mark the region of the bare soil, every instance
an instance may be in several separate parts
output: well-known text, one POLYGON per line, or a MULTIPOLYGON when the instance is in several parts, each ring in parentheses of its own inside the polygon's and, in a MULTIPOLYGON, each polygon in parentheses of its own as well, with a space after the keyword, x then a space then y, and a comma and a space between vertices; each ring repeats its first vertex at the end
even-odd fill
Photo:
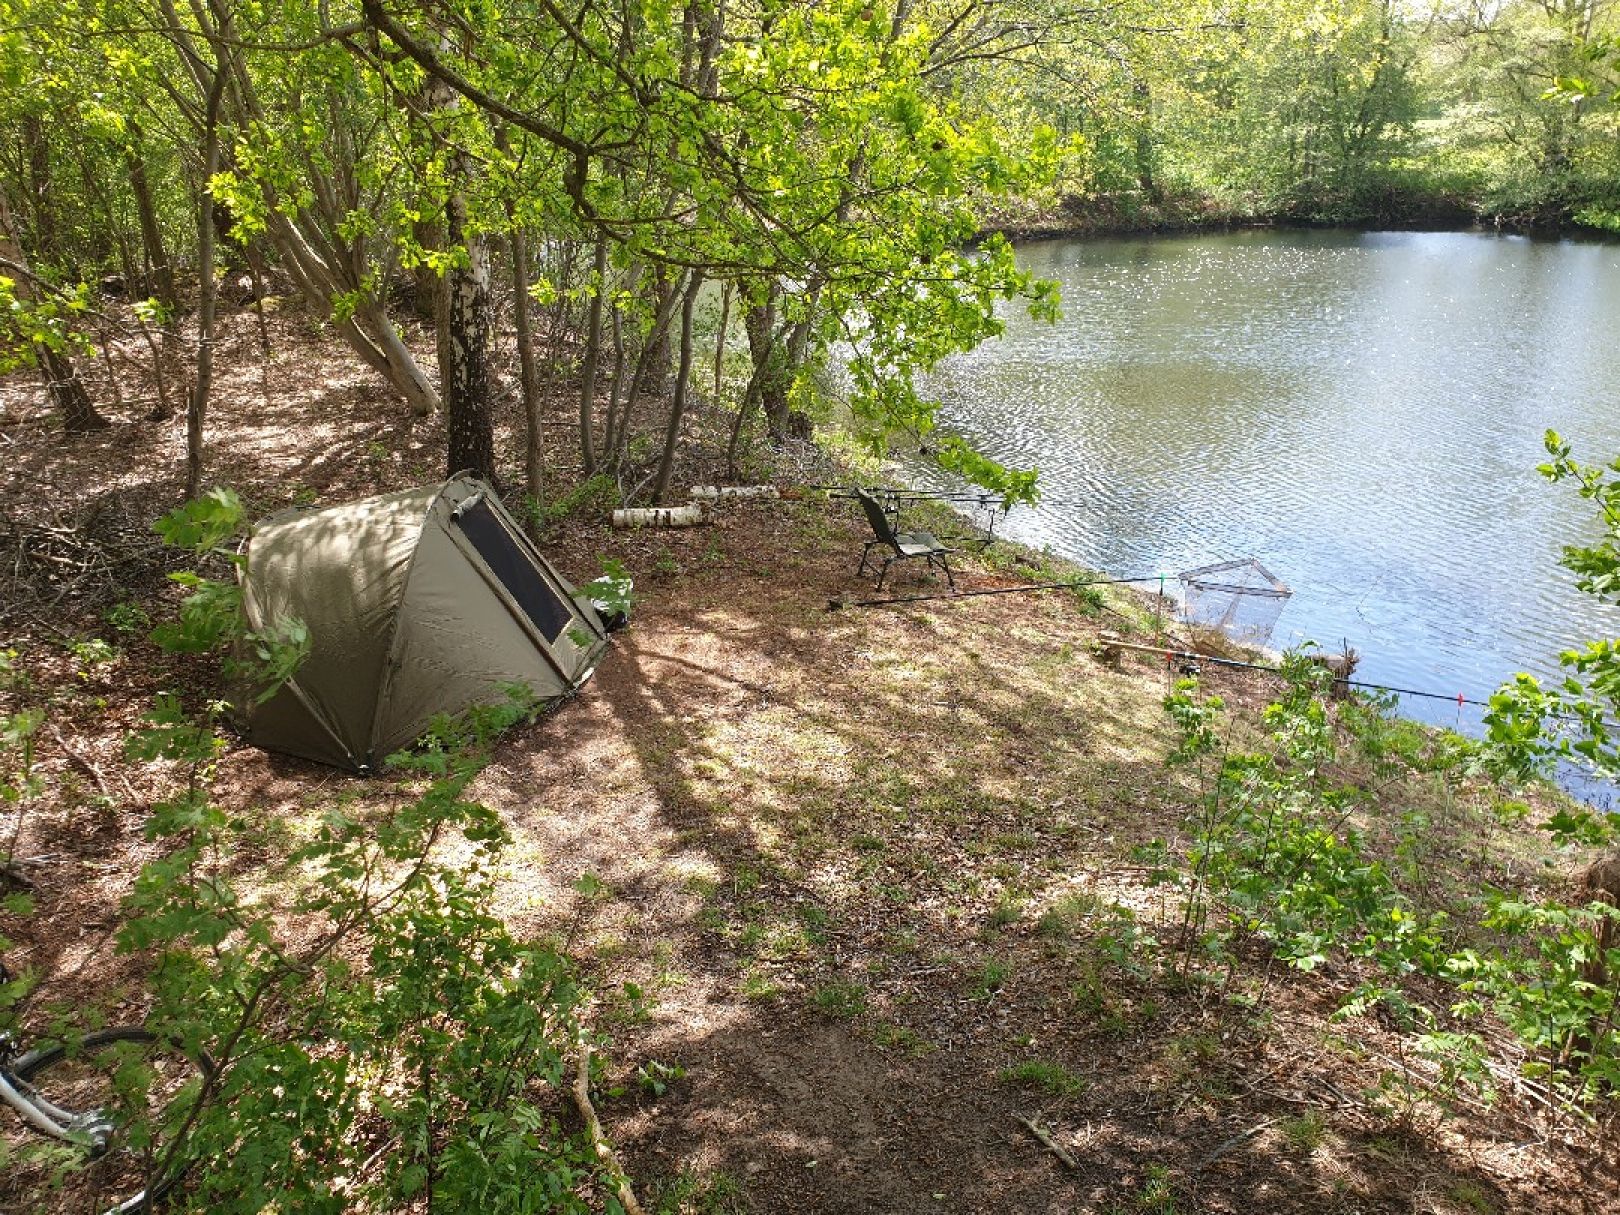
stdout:
MULTIPOLYGON (((506 740, 476 789, 516 833, 501 906, 524 931, 564 942, 597 992, 592 1019, 612 1036, 613 1078, 598 1106, 649 1208, 670 1212, 1615 1212, 1620 1174, 1613 1128, 1559 1117, 1512 1080, 1514 1049, 1498 1031, 1504 1083, 1496 1104, 1439 1090, 1408 1029, 1381 1017, 1331 1018, 1362 976, 1333 964, 1307 976, 1278 968, 1258 946, 1226 971, 1180 976, 1177 904, 1151 877, 1140 846, 1178 837, 1195 792, 1163 766, 1169 734, 1160 703, 1173 673, 1155 660, 1109 668, 1093 652, 1101 628, 1154 633, 1150 606, 1113 592, 1099 611, 1062 592, 829 612, 828 600, 871 590, 855 573, 864 529, 850 510, 785 482, 785 500, 727 505, 702 529, 615 532, 589 514, 560 521, 546 541, 567 574, 584 581, 611 555, 637 578, 637 613, 579 696, 506 740), (1074 1161, 1071 1168, 1036 1137, 1031 1121, 1074 1161)), ((129 1021, 143 1012, 142 960, 112 950, 121 899, 150 850, 141 823, 173 774, 124 760, 120 741, 158 690, 208 696, 210 671, 156 651, 143 634, 175 601, 148 525, 181 496, 184 424, 143 422, 146 386, 132 379, 112 430, 65 440, 32 379, 0 380, 0 642, 28 678, 0 694, 0 711, 47 704, 51 723, 39 740, 46 795, 0 827, 36 892, 34 915, 0 917, 12 967, 39 971, 45 1001, 129 1021)), ((229 318, 209 431, 209 483, 233 485, 260 511, 405 487, 441 476, 442 422, 414 418, 291 308, 274 316, 272 357, 263 361, 250 314, 229 318)), ((1365 824, 1417 856, 1438 897, 1485 884, 1556 891, 1568 866, 1544 867, 1532 833, 1502 827, 1487 789, 1406 771, 1346 777, 1381 782, 1385 805, 1425 815, 1422 835, 1365 824)), ((374 796, 387 785, 239 746, 223 761, 217 797, 244 816, 292 816, 339 794, 374 796)), ((566 389, 547 404, 558 485, 575 478, 566 389)), ((964 588, 1012 584, 1016 560, 958 558, 964 588)), ((1238 704, 1261 704, 1270 689, 1254 677, 1208 670, 1204 681, 1238 704)), ((683 478, 712 480, 717 456, 696 434, 683 478)), ((943 579, 896 566, 897 591, 944 591, 943 579)), ((1444 1018, 1447 992, 1411 991, 1444 1018)), ((502 451, 520 450, 506 416, 502 451)))

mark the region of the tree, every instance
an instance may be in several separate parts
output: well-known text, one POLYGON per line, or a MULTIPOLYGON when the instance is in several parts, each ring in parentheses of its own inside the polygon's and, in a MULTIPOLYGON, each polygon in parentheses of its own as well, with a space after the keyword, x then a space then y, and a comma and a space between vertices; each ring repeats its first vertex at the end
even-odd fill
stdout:
MULTIPOLYGON (((498 21, 481 6, 456 6, 452 23, 467 34, 457 46, 442 46, 426 25, 378 0, 362 0, 365 21, 380 41, 367 61, 382 78, 404 80, 405 61, 454 90, 469 106, 550 149, 574 223, 611 245, 609 261, 633 289, 612 329, 642 339, 632 372, 611 404, 604 461, 619 463, 639 392, 662 377, 663 347, 692 279, 793 284, 783 301, 786 374, 796 383, 836 342, 850 343, 855 387, 852 403, 866 441, 880 447, 895 428, 922 435, 932 428, 934 408, 912 386, 915 372, 998 331, 994 300, 1027 293, 1039 308, 1052 307, 1052 293, 1018 269, 1006 244, 992 240, 971 255, 961 249, 979 227, 968 200, 976 190, 1003 192, 1050 169, 1056 142, 1040 132, 1014 157, 995 122, 968 118, 932 92, 926 77, 937 35, 903 3, 887 16, 852 0, 815 6, 719 5, 658 0, 626 12, 602 3, 567 12, 544 0, 532 21, 498 21)), ((1031 484, 949 442, 939 445, 946 463, 960 471, 1026 493, 1031 484)), ((498 194, 512 189, 510 179, 490 183, 498 194)))
MULTIPOLYGON (((425 80, 426 117, 443 149, 442 174, 444 185, 443 225, 448 255, 443 264, 439 343, 440 381, 447 410, 448 442, 446 477, 467 471, 496 484, 493 427, 493 391, 490 354, 492 336, 490 265, 487 239, 476 223, 468 200, 476 170, 465 132, 456 129, 461 98, 440 79, 425 80)), ((440 49, 451 46, 451 34, 440 31, 440 49)))
POLYGON ((384 293, 387 265, 378 261, 407 242, 410 223, 399 180, 398 105, 342 43, 339 33, 325 22, 327 3, 257 6, 223 0, 191 5, 183 16, 171 0, 160 0, 164 29, 181 76, 162 85, 201 143, 210 88, 210 46, 236 49, 224 88, 222 121, 231 141, 226 167, 212 177, 208 187, 229 209, 237 235, 245 241, 267 238, 278 253, 282 267, 318 314, 330 315, 339 332, 366 364, 383 376, 420 416, 439 408, 439 393, 421 370, 388 314, 384 293))
POLYGON ((70 352, 80 340, 70 323, 72 317, 85 311, 86 292, 59 293, 35 275, 17 237, 15 222, 3 186, 0 181, 0 319, 0 372, 22 364, 37 367, 50 399, 62 416, 64 428, 70 434, 106 428, 110 423, 99 413, 79 378, 70 352))
POLYGON ((1451 109, 1460 117, 1455 141, 1470 140, 1489 164, 1488 201, 1496 211, 1536 218, 1556 218, 1572 208, 1597 201, 1612 206, 1616 196, 1616 115, 1612 96, 1617 83, 1615 65, 1606 52, 1617 32, 1617 12, 1612 0, 1513 0, 1499 5, 1446 8, 1440 47, 1446 72, 1442 84, 1452 93, 1451 109))

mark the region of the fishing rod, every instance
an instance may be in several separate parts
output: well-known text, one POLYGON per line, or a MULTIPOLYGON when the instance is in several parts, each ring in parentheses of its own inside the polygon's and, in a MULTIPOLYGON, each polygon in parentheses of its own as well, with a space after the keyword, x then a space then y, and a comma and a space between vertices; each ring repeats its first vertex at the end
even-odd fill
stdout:
POLYGON ((978 496, 983 493, 992 496, 1001 496, 988 490, 972 491, 950 491, 918 490, 900 487, 851 485, 847 484, 805 483, 802 488, 816 490, 851 493, 858 489, 863 489, 868 492, 925 497, 954 496, 978 496))
POLYGON ((1041 583, 968 591, 862 600, 834 598, 828 600, 827 607, 828 612, 851 608, 895 607, 940 600, 957 600, 976 597, 1037 592, 1095 586, 1162 582, 1160 574, 1146 577, 1105 578, 1076 580, 1052 583, 1041 583))
MULTIPOLYGON (((1091 586, 1162 582, 1162 575, 1147 577, 1091 579, 1035 584, 962 592, 867 600, 828 599, 828 612, 845 608, 896 607, 932 601, 1067 589, 1076 589, 1091 586)), ((1110 638, 1102 643, 1105 649, 1111 647, 1163 656, 1167 662, 1176 659, 1231 668, 1253 670, 1275 674, 1282 672, 1276 665, 1224 658, 1181 648, 1147 645, 1110 638)), ((1453 703, 1460 706, 1490 707, 1490 702, 1469 697, 1462 693, 1451 694, 1387 685, 1337 676, 1330 681, 1335 685, 1453 703)), ((1555 714, 1560 719, 1571 720, 1571 714, 1555 714)))
MULTIPOLYGON (((1133 643, 1110 637, 1101 643, 1105 649, 1123 649, 1163 656, 1166 660, 1181 659, 1233 668, 1249 669, 1271 673, 1281 673, 1282 668, 1272 664, 1224 658, 1195 651, 1170 647, 1133 643)), ((1343 677, 1334 677, 1332 683, 1355 688, 1380 691, 1465 705, 1489 707, 1489 702, 1470 698, 1460 693, 1455 695, 1379 684, 1343 677)))
MULTIPOLYGON (((1167 662, 1177 659, 1276 674, 1282 673, 1282 668, 1275 665, 1223 658, 1189 650, 1133 643, 1110 637, 1101 643, 1104 648, 1124 649, 1163 656, 1167 662)), ((1330 682, 1335 685, 1453 703, 1460 706, 1490 707, 1490 702, 1469 697, 1463 693, 1451 694, 1386 685, 1335 675, 1330 682)), ((1549 713, 1550 718, 1561 721, 1580 720, 1580 714, 1566 713, 1549 713)), ((1613 731, 1620 723, 1606 722, 1606 726, 1613 731)))
MULTIPOLYGON (((857 489, 873 494, 900 500, 933 501, 961 501, 985 504, 1004 501, 1005 495, 994 491, 924 491, 878 486, 871 487, 814 483, 807 483, 801 488, 826 492, 832 497, 853 497, 857 489)), ((1016 503, 1012 505, 1042 505, 1064 507, 1081 507, 1087 504, 1075 500, 1048 498, 1042 495, 1036 503, 1016 503)))
POLYGON ((858 491, 895 500, 910 501, 964 501, 982 503, 1000 502, 1004 495, 988 491, 918 491, 889 487, 837 486, 812 484, 804 488, 826 491, 832 497, 854 497, 858 491))

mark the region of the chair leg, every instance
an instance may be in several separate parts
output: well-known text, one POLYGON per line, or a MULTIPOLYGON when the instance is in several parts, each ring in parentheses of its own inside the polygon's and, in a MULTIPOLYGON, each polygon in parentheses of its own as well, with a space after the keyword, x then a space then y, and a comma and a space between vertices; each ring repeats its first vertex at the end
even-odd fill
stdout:
POLYGON ((939 562, 946 573, 950 589, 955 590, 954 575, 949 565, 947 556, 944 554, 939 554, 939 562))
POLYGON ((867 566, 870 554, 877 542, 873 541, 867 541, 863 546, 863 550, 861 562, 858 571, 858 576, 864 575, 867 570, 867 566))
POLYGON ((891 557, 885 560, 882 567, 876 589, 881 590, 884 588, 886 580, 890 567, 895 559, 891 557))

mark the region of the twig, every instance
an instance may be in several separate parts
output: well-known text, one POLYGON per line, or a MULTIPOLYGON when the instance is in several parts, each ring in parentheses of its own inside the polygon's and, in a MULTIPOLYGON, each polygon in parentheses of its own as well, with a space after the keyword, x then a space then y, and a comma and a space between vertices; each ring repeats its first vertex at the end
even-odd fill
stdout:
POLYGON ((30 612, 23 612, 22 614, 37 625, 44 628, 62 638, 71 640, 73 635, 50 621, 30 612))
POLYGON ((1252 1094, 1258 1090, 1258 1086, 1268 1080, 1285 1067, 1297 1061, 1286 1057, 1252 1080, 1247 1081, 1242 1085, 1245 1093, 1252 1094))
POLYGON ((1312 1097, 1287 1093, 1275 1089, 1265 1088, 1255 1088, 1247 1095, 1264 1097, 1270 1100, 1303 1107, 1332 1109, 1341 1108, 1336 1104, 1328 1104, 1312 1097))
POLYGON ((1033 1135, 1069 1169, 1079 1172, 1079 1164, 1071 1153, 1055 1141, 1045 1127, 1035 1120, 1014 1112, 1013 1118, 1028 1129, 1033 1135))
POLYGON ((397 1136, 391 1134, 362 1164, 356 1172, 356 1177, 363 1177, 384 1155, 397 1142, 397 1136))
POLYGON ((1338 1099, 1346 1106, 1352 1108, 1360 1108, 1363 1103, 1350 1095, 1324 1076, 1317 1076, 1316 1083, 1338 1099))
POLYGON ((115 804, 116 800, 111 794, 98 767, 77 751, 68 743, 54 723, 49 723, 50 732, 67 756, 82 770, 91 777, 103 799, 109 804, 115 804))
POLYGON ((1246 1142, 1259 1134, 1264 1130, 1278 1121, 1277 1117, 1270 1117, 1226 1140, 1194 1166, 1194 1172, 1200 1172, 1221 1159, 1246 1142))
POLYGON ((576 1051, 576 1064, 577 1072, 573 1088, 573 1095, 598 1158, 607 1166, 614 1179, 618 1199, 628 1215, 646 1215, 632 1189, 627 1175, 603 1132, 601 1124, 589 1096, 589 1076, 591 1049, 587 1041, 581 1040, 576 1051))

